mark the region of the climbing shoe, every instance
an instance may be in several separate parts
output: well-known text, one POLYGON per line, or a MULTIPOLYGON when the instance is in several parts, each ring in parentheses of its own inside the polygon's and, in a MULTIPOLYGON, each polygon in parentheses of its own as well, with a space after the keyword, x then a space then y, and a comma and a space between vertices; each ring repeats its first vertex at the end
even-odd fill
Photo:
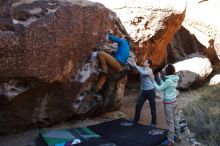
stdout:
POLYGON ((98 70, 100 73, 104 73, 107 74, 107 69, 103 69, 99 68, 98 70))

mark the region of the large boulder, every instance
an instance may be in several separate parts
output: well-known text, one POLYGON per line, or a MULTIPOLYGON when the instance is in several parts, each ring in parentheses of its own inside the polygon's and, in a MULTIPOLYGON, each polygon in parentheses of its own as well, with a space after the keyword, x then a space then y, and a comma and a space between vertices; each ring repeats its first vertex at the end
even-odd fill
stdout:
POLYGON ((108 7, 115 11, 118 16, 121 20, 123 25, 124 25, 126 30, 133 40, 135 44, 134 51, 137 57, 139 63, 146 59, 152 59, 153 63, 153 68, 157 68, 165 64, 167 57, 167 52, 166 48, 175 33, 179 28, 184 19, 185 15, 186 4, 185 1, 165 0, 161 1, 149 0, 121 0, 114 3, 108 0, 91 0, 93 1, 100 2, 104 4, 108 7))
POLYGON ((202 55, 198 54, 194 53, 196 54, 187 55, 189 56, 185 57, 183 61, 180 61, 174 64, 176 71, 180 78, 179 82, 178 87, 179 88, 184 90, 192 88, 196 88, 202 85, 202 84, 212 72, 212 67, 211 63, 208 58, 202 55))
POLYGON ((218 0, 206 1, 196 1, 186 0, 187 2, 187 7, 186 16, 184 20, 183 25, 184 26, 192 33, 195 34, 198 39, 204 46, 208 47, 209 45, 208 41, 215 38, 216 34, 219 29, 220 23, 220 22, 215 20, 218 16, 220 4, 218 0))
POLYGON ((104 7, 100 8, 94 4, 88 4, 84 3, 80 4, 40 1, 35 1, 32 3, 28 3, 14 2, 11 7, 13 15, 13 20, 15 31, 1 31, 0 45, 2 57, 0 61, 2 67, 0 73, 2 79, 18 75, 22 77, 24 76, 37 77, 49 81, 70 79, 72 75, 76 74, 78 68, 84 63, 91 52, 91 49, 96 47, 97 42, 104 37, 104 31, 111 25, 108 12, 104 7))
POLYGON ((215 85, 220 84, 220 74, 218 74, 216 75, 210 79, 209 85, 215 85))
POLYGON ((50 0, 46 1, 36 0, 31 1, 21 0, 13 0, 15 1, 4 2, 0 11, 1 16, 0 21, 0 64, 1 68, 0 73, 0 134, 6 134, 23 130, 33 126, 45 126, 64 121, 73 118, 78 118, 96 114, 115 109, 120 107, 120 102, 124 93, 124 88, 126 81, 126 76, 122 78, 118 79, 109 78, 106 83, 101 95, 96 95, 88 93, 95 84, 98 77, 97 66, 90 66, 91 56, 92 51, 105 37, 105 33, 108 29, 112 29, 120 35, 123 34, 119 31, 123 26, 117 27, 120 22, 115 14, 111 11, 105 8, 102 4, 85 1, 62 1, 50 0), (88 75, 85 80, 78 80, 78 75, 84 70, 85 66, 95 72, 87 71, 88 75))
MULTIPOLYGON (((218 0, 214 0, 210 1, 206 0, 196 1, 186 0, 187 2, 187 7, 186 16, 183 22, 183 26, 187 28, 192 34, 194 34, 199 41, 201 43, 209 49, 210 45, 212 47, 213 44, 210 44, 210 41, 215 41, 215 47, 213 47, 214 50, 211 49, 213 53, 211 54, 215 53, 214 58, 217 54, 219 60, 220 52, 220 50, 217 44, 219 43, 219 37, 218 32, 220 29, 220 21, 217 20, 220 9, 219 10, 220 4, 218 0)), ((212 57, 211 60, 213 59, 212 57)))

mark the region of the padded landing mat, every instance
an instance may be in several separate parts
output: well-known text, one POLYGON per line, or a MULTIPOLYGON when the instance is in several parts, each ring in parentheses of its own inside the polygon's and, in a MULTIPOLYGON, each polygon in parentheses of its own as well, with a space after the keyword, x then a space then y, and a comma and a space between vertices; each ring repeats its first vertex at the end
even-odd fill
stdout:
POLYGON ((85 141, 97 138, 100 138, 101 136, 95 133, 89 129, 87 128, 77 128, 73 129, 68 129, 70 130, 63 129, 53 130, 41 131, 40 134, 41 136, 47 144, 49 146, 69 146, 85 141))
POLYGON ((165 139, 166 141, 167 132, 166 130, 149 126, 147 126, 135 123, 131 123, 127 120, 123 119, 118 119, 111 121, 91 126, 87 127, 96 133, 102 136, 102 138, 121 146, 153 146, 158 145, 164 141, 165 139))
MULTIPOLYGON (((132 123, 127 120, 123 119, 115 119, 117 120, 110 121, 103 123, 95 125, 90 126, 86 128, 78 128, 66 130, 65 129, 53 130, 41 131, 40 135, 44 140, 46 146, 102 146, 153 146, 160 145, 166 138, 167 134, 167 130, 162 129, 135 123, 132 123), (81 143, 78 143, 80 139, 81 143)), ((39 140, 37 146, 43 146, 42 140, 43 139, 39 140)))
POLYGON ((79 144, 73 146, 121 146, 113 142, 111 142, 107 140, 102 138, 97 138, 99 139, 88 140, 90 141, 85 141, 79 144))

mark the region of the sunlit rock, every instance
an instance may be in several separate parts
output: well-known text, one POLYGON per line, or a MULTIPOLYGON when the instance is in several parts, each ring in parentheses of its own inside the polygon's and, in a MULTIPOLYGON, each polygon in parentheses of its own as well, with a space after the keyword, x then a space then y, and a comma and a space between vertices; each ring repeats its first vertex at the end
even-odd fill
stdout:
POLYGON ((211 79, 209 83, 209 85, 215 85, 220 84, 220 74, 218 74, 213 77, 211 79))
POLYGON ((115 30, 116 35, 122 36, 123 34, 116 24, 121 24, 115 13, 107 9, 101 4, 85 1, 81 1, 61 0, 57 1, 51 0, 46 1, 36 0, 15 0, 5 2, 0 5, 0 56, 1 54, 0 63, 1 68, 0 73, 0 103, 2 108, 0 110, 0 134, 6 134, 21 131, 31 127, 36 127, 49 126, 72 118, 89 116, 115 109, 119 107, 124 94, 124 89, 127 78, 126 76, 117 80, 110 77, 107 81, 102 95, 95 95, 90 92, 92 88, 96 84, 98 76, 96 56, 92 54, 93 51, 101 41, 105 39, 105 32, 109 29, 115 30), (88 61, 91 57, 93 61, 88 61))
POLYGON ((192 54, 186 57, 185 60, 178 62, 174 64, 176 71, 180 78, 178 86, 178 88, 183 89, 188 89, 191 87, 199 87, 211 73, 212 71, 212 66, 209 60, 209 59, 202 55, 196 54, 192 54))
POLYGON ((166 0, 160 1, 162 0, 121 0, 116 3, 106 0, 91 0, 102 3, 107 7, 115 11, 125 28, 128 33, 135 42, 135 47, 133 48, 138 60, 138 63, 140 63, 146 59, 152 59, 154 68, 164 65, 167 59, 167 53, 166 48, 168 44, 171 40, 176 31, 179 29, 182 22, 185 16, 186 5, 185 1, 166 0))
POLYGON ((208 44, 209 39, 214 39, 217 31, 218 31, 220 25, 220 21, 216 19, 218 16, 220 4, 218 0, 197 1, 186 0, 187 2, 187 6, 186 17, 183 23, 183 24, 186 28, 190 30, 191 33, 195 34, 201 43, 207 47, 209 46, 209 42, 208 44))

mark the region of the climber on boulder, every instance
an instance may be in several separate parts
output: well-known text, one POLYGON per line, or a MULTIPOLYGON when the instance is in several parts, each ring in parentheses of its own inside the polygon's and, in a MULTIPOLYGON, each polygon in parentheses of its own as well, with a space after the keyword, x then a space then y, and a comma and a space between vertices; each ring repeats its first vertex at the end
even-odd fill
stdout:
POLYGON ((107 41, 109 40, 118 44, 118 47, 116 52, 111 52, 111 50, 109 50, 108 54, 107 52, 101 51, 98 53, 98 58, 100 65, 99 71, 100 73, 98 81, 96 88, 96 92, 97 91, 101 90, 106 80, 108 71, 110 69, 117 72, 122 72, 123 70, 123 68, 127 62, 128 56, 129 58, 130 46, 130 40, 128 36, 123 37, 125 38, 120 38, 113 35, 111 31, 109 31, 106 33, 106 37, 107 41), (111 53, 111 54, 109 53, 110 51, 111 53))

